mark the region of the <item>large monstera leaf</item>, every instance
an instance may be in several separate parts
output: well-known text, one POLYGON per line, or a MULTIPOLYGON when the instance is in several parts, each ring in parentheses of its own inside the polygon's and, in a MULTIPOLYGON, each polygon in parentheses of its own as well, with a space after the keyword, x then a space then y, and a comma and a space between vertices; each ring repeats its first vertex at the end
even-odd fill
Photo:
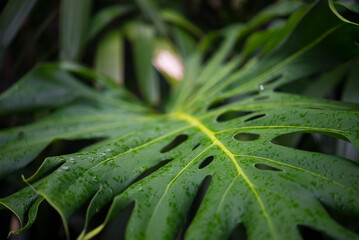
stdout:
POLYGON ((359 149, 359 105, 277 92, 278 87, 298 79, 318 73, 359 56, 359 46, 355 43, 359 36, 359 26, 341 21, 330 10, 326 1, 321 1, 299 10, 283 31, 293 30, 284 41, 261 59, 254 58, 243 65, 244 58, 241 54, 226 61, 238 38, 246 34, 245 26, 236 27, 224 32, 224 42, 217 52, 206 64, 202 63, 200 53, 194 53, 186 62, 186 76, 182 83, 174 90, 163 114, 159 114, 136 102, 128 102, 121 93, 101 93, 82 84, 58 65, 46 65, 36 68, 17 85, 4 94, 0 100, 0 106, 4 106, 2 114, 29 107, 29 100, 32 108, 62 106, 50 116, 29 125, 1 131, 0 166, 2 177, 28 164, 51 142, 58 139, 105 139, 74 154, 46 158, 36 173, 25 181, 29 186, 10 196, 0 199, 0 207, 11 209, 24 224, 22 231, 31 226, 36 217, 38 207, 44 199, 61 214, 66 230, 69 218, 83 205, 90 200, 87 210, 86 223, 80 239, 90 239, 100 232, 119 213, 133 204, 133 208, 126 232, 126 239, 174 239, 178 233, 203 182, 210 182, 199 208, 185 233, 186 239, 224 239, 240 224, 244 225, 249 239, 302 239, 297 226, 307 226, 336 239, 359 239, 358 235, 337 223, 328 213, 324 206, 341 213, 359 215, 359 167, 357 162, 332 155, 307 151, 279 145, 277 139, 292 133, 311 133, 331 136, 350 142, 359 149), (112 202, 104 223, 93 229, 87 229, 91 220, 107 204, 112 202), (16 94, 22 94, 12 109, 8 102, 16 98, 16 94), (39 91, 33 92, 28 86, 39 86, 39 91))

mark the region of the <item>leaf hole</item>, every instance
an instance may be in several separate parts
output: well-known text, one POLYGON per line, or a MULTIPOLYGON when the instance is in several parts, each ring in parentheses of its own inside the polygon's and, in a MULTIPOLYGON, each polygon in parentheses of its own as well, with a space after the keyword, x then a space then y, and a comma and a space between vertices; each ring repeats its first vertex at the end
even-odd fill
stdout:
POLYGON ((202 169, 206 167, 212 162, 214 158, 213 156, 211 156, 207 157, 204 161, 203 160, 199 167, 199 169, 202 169))
POLYGON ((163 153, 169 152, 171 150, 177 147, 181 144, 188 139, 188 135, 182 134, 178 136, 167 145, 163 148, 162 149, 160 152, 163 153))
POLYGON ((259 134, 247 133, 236 133, 238 134, 234 135, 234 139, 235 139, 239 141, 253 141, 258 139, 260 135, 259 134))
MULTIPOLYGON (((103 198, 101 203, 97 204, 96 205, 96 209, 94 214, 89 223, 89 229, 94 228, 105 221, 108 212, 112 204, 112 197, 108 198, 103 198)), ((72 222, 72 224, 76 226, 77 225, 78 231, 76 232, 80 232, 83 228, 85 223, 83 220, 84 220, 87 213, 88 208, 90 207, 91 203, 98 195, 101 190, 102 189, 98 189, 91 197, 87 199, 87 200, 80 208, 75 215, 70 218, 70 222, 72 222), (78 226, 79 225, 79 221, 82 221, 81 227, 78 226), (78 218, 80 214, 81 218, 78 218)))
MULTIPOLYGON (((55 158, 62 158, 62 156, 66 155, 70 156, 70 154, 75 154, 98 142, 102 141, 101 137, 96 139, 69 140, 62 140, 64 139, 56 140, 49 145, 43 150, 39 154, 34 160, 27 165, 27 169, 29 169, 33 172, 36 173, 36 177, 32 175, 31 181, 40 180, 38 179, 43 178, 52 173, 52 171, 62 165, 66 160, 58 161, 58 164, 52 165, 50 169, 48 166, 50 165, 46 164, 46 168, 42 168, 44 163, 44 159, 54 157, 53 161, 50 162, 56 162, 55 158), (38 170, 42 170, 38 172, 38 170)), ((29 177, 31 176, 26 176, 29 177)))
MULTIPOLYGON (((131 216, 133 211, 135 207, 135 201, 133 201, 127 206, 118 213, 119 214, 107 224, 103 231, 101 231, 99 235, 95 238, 98 239, 126 239, 126 229, 131 216)), ((99 226, 102 222, 97 225, 95 226, 99 226)))
POLYGON ((213 102, 210 104, 210 106, 206 109, 209 110, 210 110, 218 108, 225 105, 229 103, 228 101, 224 100, 218 100, 213 102))
POLYGON ((278 136, 271 140, 272 143, 278 145, 286 147, 295 148, 301 150, 312 152, 318 152, 322 153, 335 155, 351 160, 355 162, 359 162, 359 154, 356 149, 354 145, 344 136, 337 134, 330 133, 330 135, 325 134, 313 133, 298 132, 294 132, 278 136))
POLYGON ((228 240, 238 240, 236 239, 247 240, 248 238, 246 228, 244 224, 243 223, 239 223, 231 232, 230 236, 229 236, 228 240))
POLYGON ((319 201, 323 207, 333 220, 337 222, 337 223, 345 228, 346 228, 357 234, 359 234, 359 216, 356 215, 353 211, 346 209, 347 210, 340 209, 340 211, 335 209, 335 208, 319 200, 319 201))
POLYGON ((156 165, 151 167, 146 170, 138 177, 133 181, 131 185, 132 185, 137 182, 148 176, 159 169, 167 164, 174 159, 166 159, 161 161, 157 164, 156 165))
MULTIPOLYGON (((294 148, 295 147, 297 147, 299 149, 297 146, 301 138, 307 134, 299 132, 293 132, 295 133, 291 133, 285 134, 278 136, 271 140, 271 142, 277 145, 294 148)), ((313 143, 311 140, 311 144, 313 143)), ((300 150, 304 150, 306 149, 302 149, 300 150)), ((310 135, 309 133, 308 135, 310 135)))
MULTIPOLYGON (((46 231, 41 231, 41 236, 44 239, 55 239, 55 232, 60 236, 66 236, 62 221, 58 213, 47 201, 43 201, 39 207, 37 213, 37 221, 35 221, 30 229, 25 232, 18 234, 20 235, 12 234, 10 237, 11 240, 22 239, 33 239, 33 235, 38 236, 39 237, 34 239, 40 239, 39 235, 34 235, 35 231, 31 232, 31 229, 46 229, 46 231), (41 216, 45 218, 43 221, 39 221, 41 216)), ((78 226, 83 227, 84 223, 83 219, 85 219, 85 211, 79 213, 80 208, 76 214, 80 219, 81 217, 80 223, 76 222, 77 226, 74 226, 73 219, 73 215, 68 221, 69 230, 73 231, 79 230, 78 226)), ((4 227, 0 230, 3 231, 4 227)), ((8 239, 4 237, 3 239, 8 239)))
POLYGON ((298 225, 297 227, 300 234, 303 240, 314 240, 312 239, 318 240, 322 240, 331 239, 333 238, 327 238, 327 236, 326 236, 319 231, 311 227, 303 225, 298 225))
POLYGON ((256 115, 245 120, 244 122, 247 122, 255 120, 263 117, 267 115, 263 114, 258 114, 260 115, 256 115))
POLYGON ((276 168, 273 167, 262 163, 257 163, 253 165, 258 169, 262 170, 275 171, 282 171, 283 173, 283 170, 276 168))
POLYGON ((198 148, 198 147, 202 144, 198 143, 192 148, 192 152, 193 151, 198 148))
POLYGON ((197 213, 204 198, 206 194, 212 179, 210 175, 205 177, 201 184, 201 185, 198 190, 189 209, 185 219, 177 235, 176 240, 185 239, 184 236, 186 232, 194 218, 197 213))
POLYGON ((237 118, 245 116, 252 113, 253 112, 245 111, 228 111, 224 113, 217 117, 216 121, 220 122, 224 122, 237 118))

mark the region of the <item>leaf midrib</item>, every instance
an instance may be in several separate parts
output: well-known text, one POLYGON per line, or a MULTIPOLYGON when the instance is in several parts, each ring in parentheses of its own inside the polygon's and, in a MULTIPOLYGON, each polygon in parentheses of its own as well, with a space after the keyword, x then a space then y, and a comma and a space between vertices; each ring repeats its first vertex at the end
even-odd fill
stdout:
MULTIPOLYGON (((208 150, 216 144, 212 143, 211 145, 206 148, 193 158, 187 163, 185 167, 181 169, 181 170, 170 182, 167 186, 159 201, 157 203, 150 218, 148 222, 151 222, 154 217, 156 214, 162 202, 167 194, 169 190, 169 189, 175 181, 197 158, 204 154, 208 150)), ((147 227, 147 231, 150 231, 149 224, 147 227)))
POLYGON ((211 140, 213 144, 218 146, 229 158, 233 164, 236 168, 238 175, 236 177, 241 176, 247 184, 255 196, 260 207, 267 222, 272 235, 273 239, 277 239, 277 237, 274 229, 273 224, 267 211, 254 185, 250 180, 243 170, 239 165, 235 158, 235 156, 219 139, 215 136, 215 132, 212 131, 196 118, 187 114, 179 112, 180 113, 173 113, 173 118, 180 119, 187 122, 193 126, 197 128, 207 136, 211 140))

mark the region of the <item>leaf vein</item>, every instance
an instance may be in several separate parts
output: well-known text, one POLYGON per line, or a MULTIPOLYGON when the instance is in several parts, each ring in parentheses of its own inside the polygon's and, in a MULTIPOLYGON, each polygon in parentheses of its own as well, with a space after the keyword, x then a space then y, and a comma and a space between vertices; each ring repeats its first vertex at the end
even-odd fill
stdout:
POLYGON ((233 153, 229 151, 217 137, 216 137, 214 132, 209 129, 204 125, 196 118, 183 113, 174 113, 173 115, 174 117, 185 121, 196 127, 201 131, 216 145, 227 155, 234 165, 235 166, 238 173, 244 179, 257 200, 257 201, 268 224, 270 230, 273 237, 273 239, 277 239, 277 237, 274 229, 273 224, 263 202, 253 184, 247 176, 239 165, 233 153))

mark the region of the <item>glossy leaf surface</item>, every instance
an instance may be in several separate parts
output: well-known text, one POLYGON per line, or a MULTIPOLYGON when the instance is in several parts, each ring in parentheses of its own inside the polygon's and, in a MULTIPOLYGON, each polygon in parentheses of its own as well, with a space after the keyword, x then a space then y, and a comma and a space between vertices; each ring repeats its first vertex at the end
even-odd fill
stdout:
MULTIPOLYGON (((126 239, 174 239, 178 234, 204 181, 210 182, 199 207, 185 232, 185 239, 226 239, 238 225, 243 224, 249 239, 302 239, 298 226, 307 226, 335 239, 359 239, 358 235, 335 221, 325 209, 331 209, 344 214, 359 216, 359 163, 338 156, 281 146, 276 140, 282 136, 295 133, 319 134, 345 140, 359 150, 359 132, 358 128, 359 104, 326 100, 275 91, 278 87, 298 79, 322 72, 350 60, 359 55, 359 47, 354 43, 358 37, 358 26, 341 21, 330 10, 326 1, 320 1, 301 10, 301 21, 294 21, 290 34, 269 53, 260 59, 254 58, 243 65, 242 55, 229 57, 238 36, 237 28, 230 29, 224 33, 223 43, 209 60, 201 61, 202 57, 197 51, 186 60, 186 75, 179 86, 173 90, 165 113, 159 114, 138 104, 82 87, 84 93, 61 104, 49 101, 48 106, 61 107, 48 117, 30 125, 4 130, 0 133, 2 141, 0 147, 2 176, 21 168, 32 160, 48 145, 56 139, 94 139, 104 139, 76 153, 46 158, 34 176, 24 180, 30 186, 13 195, 0 199, 1 208, 10 208, 23 222, 27 213, 30 224, 34 220, 37 208, 43 199, 58 211, 66 227, 70 218, 80 207, 89 202, 85 227, 79 239, 89 239, 98 234, 112 219, 129 206, 134 205, 126 230, 126 239), (93 229, 88 229, 91 221, 107 203, 112 203, 104 223, 93 229), (315 21, 321 15, 322 22, 315 21)), ((13 111, 29 108, 24 100, 13 107, 13 111)), ((143 36, 135 40, 138 48, 143 50, 142 41, 146 40, 143 36)), ((3 95, 14 96, 17 90, 15 86, 3 95)), ((135 63, 137 68, 146 67, 138 59, 135 63)), ((27 84, 31 79, 26 76, 21 84, 27 84)), ((33 73, 36 80, 41 71, 33 73)), ((79 83, 74 77, 70 83, 79 83)))

